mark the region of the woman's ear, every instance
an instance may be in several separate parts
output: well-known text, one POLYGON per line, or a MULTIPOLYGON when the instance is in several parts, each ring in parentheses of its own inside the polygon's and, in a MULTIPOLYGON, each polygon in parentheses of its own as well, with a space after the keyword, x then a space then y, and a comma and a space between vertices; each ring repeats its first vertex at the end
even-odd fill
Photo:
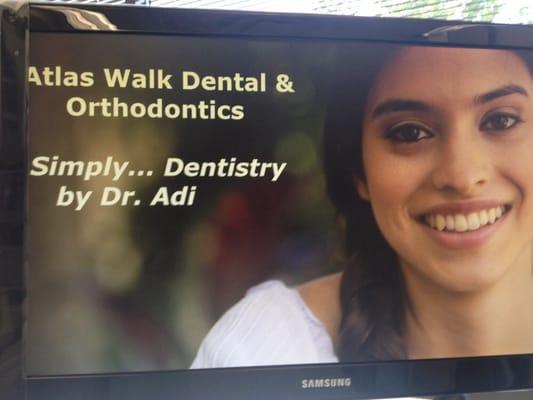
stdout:
POLYGON ((367 184, 365 180, 358 177, 354 176, 353 180, 358 194, 361 198, 367 201, 369 201, 369 193, 367 184))

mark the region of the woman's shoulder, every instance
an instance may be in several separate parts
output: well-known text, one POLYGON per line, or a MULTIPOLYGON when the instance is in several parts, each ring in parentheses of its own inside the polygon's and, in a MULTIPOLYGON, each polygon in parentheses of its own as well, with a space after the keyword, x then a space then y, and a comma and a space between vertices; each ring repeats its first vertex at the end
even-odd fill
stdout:
POLYGON ((338 330, 341 319, 340 292, 341 272, 318 278, 301 285, 297 289, 301 297, 311 312, 324 326, 335 344, 337 341, 338 330))
POLYGON ((279 365, 336 361, 331 340, 323 324, 315 317, 298 290, 289 287, 280 281, 268 281, 249 290, 245 297, 224 314, 207 335, 191 368, 208 368, 261 365, 279 365))

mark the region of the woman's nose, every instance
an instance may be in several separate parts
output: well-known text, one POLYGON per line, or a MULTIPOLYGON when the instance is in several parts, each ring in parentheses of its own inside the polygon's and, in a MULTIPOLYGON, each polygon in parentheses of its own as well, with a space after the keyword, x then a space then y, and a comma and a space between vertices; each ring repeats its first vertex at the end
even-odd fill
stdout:
POLYGON ((451 135, 443 141, 438 157, 438 161, 433 172, 432 180, 435 188, 441 191, 446 191, 466 196, 474 195, 479 189, 485 185, 489 178, 490 168, 489 156, 483 142, 480 137, 475 134, 461 134, 451 135))

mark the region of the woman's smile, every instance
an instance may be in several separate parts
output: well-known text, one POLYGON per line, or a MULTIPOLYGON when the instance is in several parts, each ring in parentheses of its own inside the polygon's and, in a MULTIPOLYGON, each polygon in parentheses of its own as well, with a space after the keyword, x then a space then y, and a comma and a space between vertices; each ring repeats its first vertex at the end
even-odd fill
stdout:
POLYGON ((469 232, 476 231, 494 223, 500 219, 508 211, 510 206, 502 205, 498 206, 471 212, 467 214, 463 213, 428 213, 423 216, 423 222, 434 230, 448 232, 469 232))
POLYGON ((422 214, 418 219, 415 215, 415 220, 421 224, 426 234, 441 245, 453 249, 467 249, 477 247, 482 245, 489 241, 492 236, 496 233, 503 223, 508 214, 512 209, 511 205, 492 201, 475 201, 463 203, 445 204, 432 208, 432 210, 422 214))

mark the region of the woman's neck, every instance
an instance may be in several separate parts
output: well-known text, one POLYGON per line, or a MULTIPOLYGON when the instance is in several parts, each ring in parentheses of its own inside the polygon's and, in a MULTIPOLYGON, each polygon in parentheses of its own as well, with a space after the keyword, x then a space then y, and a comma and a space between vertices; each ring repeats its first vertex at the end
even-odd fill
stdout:
POLYGON ((417 284, 416 279, 407 279, 409 305, 406 320, 406 342, 410 358, 428 358, 457 357, 508 354, 533 353, 533 279, 531 254, 524 259, 518 261, 530 268, 513 268, 501 279, 491 286, 475 292, 451 292, 441 288, 417 284))

